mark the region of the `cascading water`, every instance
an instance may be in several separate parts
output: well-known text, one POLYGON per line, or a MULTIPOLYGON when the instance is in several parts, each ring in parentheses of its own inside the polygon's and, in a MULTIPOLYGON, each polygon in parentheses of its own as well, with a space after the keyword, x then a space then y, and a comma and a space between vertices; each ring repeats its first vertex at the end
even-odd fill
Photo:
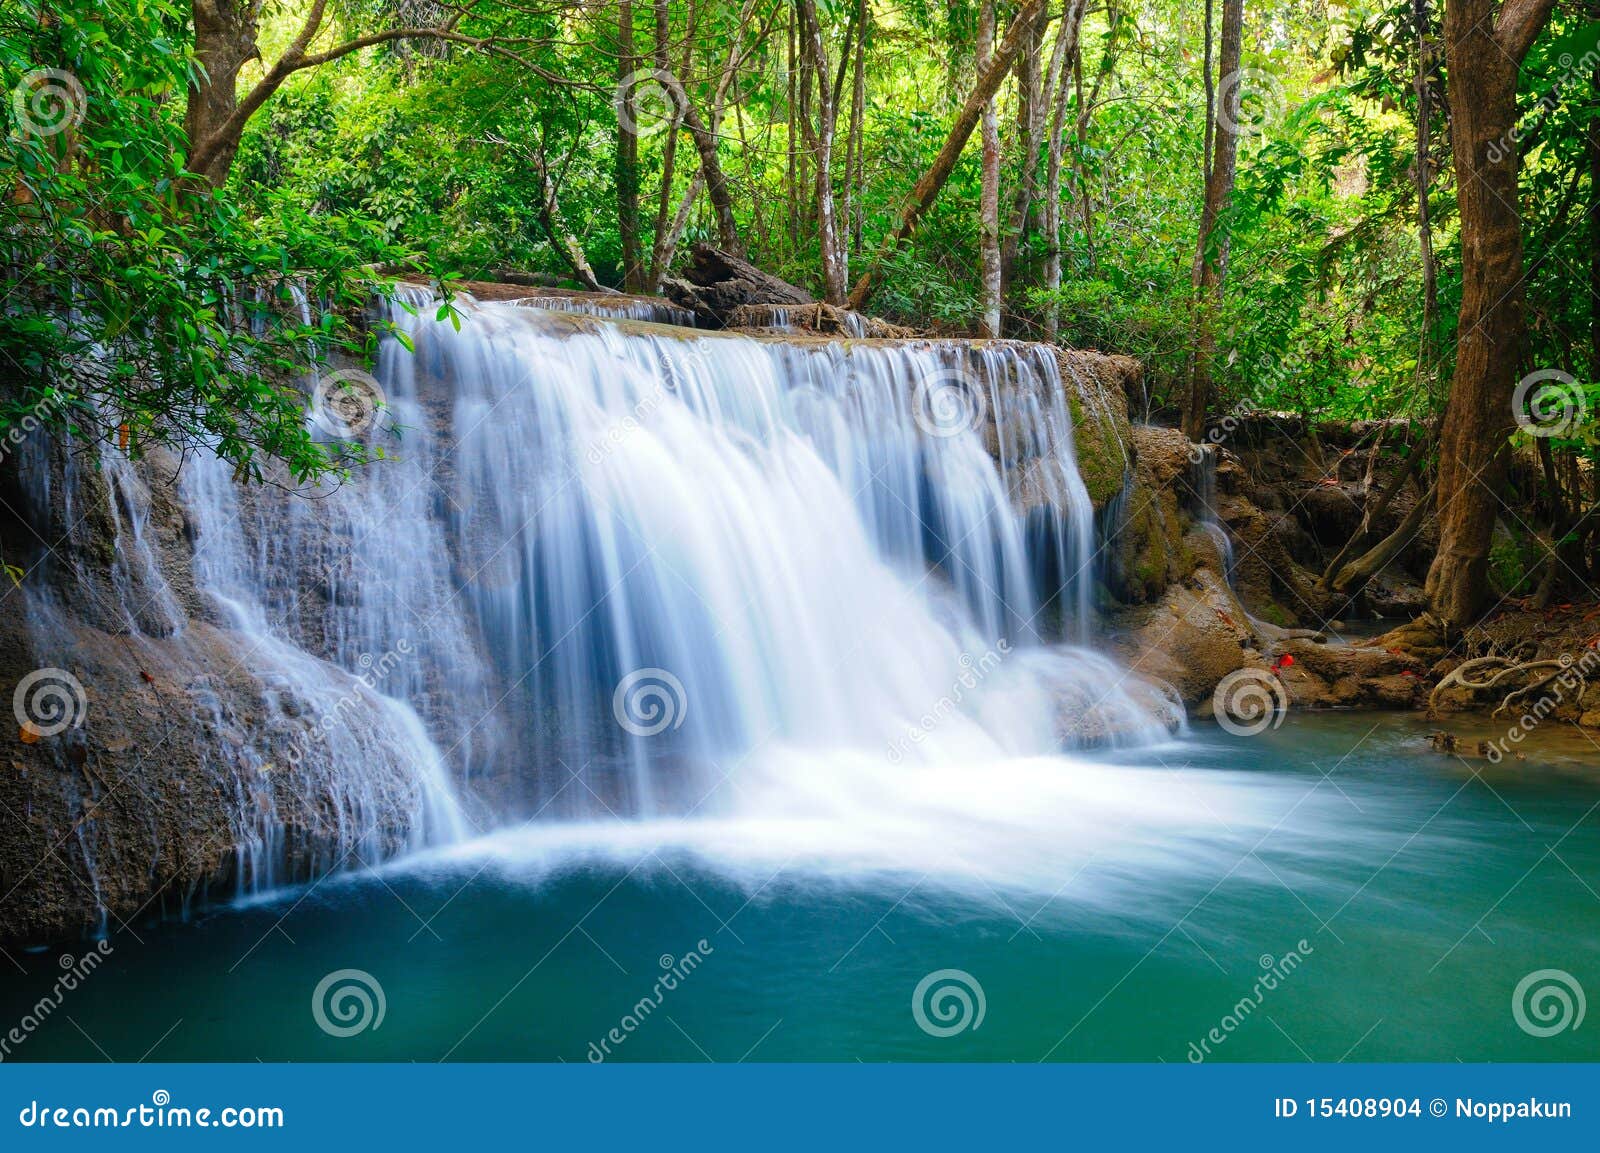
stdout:
MULTIPOLYGON (((928 341, 838 342, 696 333, 462 298, 460 328, 435 318, 427 292, 408 288, 393 314, 415 351, 385 340, 373 385, 385 402, 364 434, 387 456, 341 484, 238 486, 218 459, 188 460, 177 479, 104 451, 117 529, 109 627, 139 639, 144 666, 164 662, 188 701, 190 729, 228 810, 234 887, 243 894, 536 818, 548 822, 652 818, 703 832, 736 815, 860 843, 894 844, 901 813, 929 813, 925 829, 996 806, 981 828, 1019 821, 1048 846, 1066 823, 1094 824, 1081 802, 1103 794, 1105 770, 1058 756, 1062 747, 1147 742, 1181 724, 1181 709, 1083 644, 1091 625, 1093 509, 1075 464, 1071 413, 1056 357, 1039 346, 928 341), (159 500, 181 503, 190 551, 151 546, 142 527, 159 500), (233 668, 216 673, 219 642, 233 668)), ((69 630, 43 605, 40 647, 69 630)))
MULTIPOLYGON (((516 748, 523 804, 583 816, 692 810, 740 762, 776 749, 864 750, 888 761, 938 762, 1050 752, 1064 739, 1103 740, 1167 731, 1144 693, 1101 656, 1041 643, 1053 630, 1088 635, 1093 511, 1073 461, 1070 416, 1054 358, 1041 348, 927 343, 848 345, 635 331, 495 304, 471 305, 461 328, 399 314, 416 352, 386 346, 379 372, 396 425, 410 425, 448 394, 447 435, 404 432, 405 466, 376 468, 359 506, 392 509, 405 491, 432 493, 455 547, 458 597, 449 607, 481 641, 482 664, 436 650, 448 683, 494 683, 500 753, 516 748)), ((446 563, 444 549, 421 543, 407 561, 414 575, 446 563)), ((365 563, 381 573, 394 543, 377 530, 360 536, 374 548, 365 563)))
POLYGON ((1232 540, 1217 511, 1217 467, 1221 449, 1212 444, 1196 445, 1196 453, 1191 462, 1189 478, 1194 514, 1198 525, 1213 542, 1223 569, 1223 576, 1231 586, 1233 582, 1234 554, 1232 540))
MULTIPOLYGON (((35 479, 27 517, 41 539, 57 542, 30 560, 39 577, 21 590, 33 650, 50 665, 41 674, 76 686, 67 668, 87 669, 98 716, 110 747, 130 758, 125 770, 110 780, 98 769, 61 778, 83 815, 73 826, 88 881, 98 891, 102 855, 127 849, 104 841, 96 819, 109 799, 137 788, 152 811, 147 835, 156 838, 160 805, 188 806, 190 787, 202 798, 192 843, 154 846, 156 852, 203 861, 240 896, 343 868, 375 865, 398 854, 463 838, 467 830, 444 759, 414 709, 369 674, 371 655, 349 653, 349 669, 310 654, 267 609, 270 566, 242 530, 241 497, 216 459, 190 460, 176 489, 184 498, 183 526, 195 536, 191 572, 178 571, 170 554, 173 478, 158 467, 137 467, 116 450, 57 449, 41 438, 27 445, 24 474, 35 479), (154 769, 179 764, 175 796, 161 796, 154 769), (142 686, 118 700, 112 690, 131 680, 142 686)), ((89 754, 68 752, 67 764, 86 762, 89 754)), ((77 741, 76 726, 65 735, 69 751, 77 741)), ((387 671, 390 653, 376 667, 387 671)))

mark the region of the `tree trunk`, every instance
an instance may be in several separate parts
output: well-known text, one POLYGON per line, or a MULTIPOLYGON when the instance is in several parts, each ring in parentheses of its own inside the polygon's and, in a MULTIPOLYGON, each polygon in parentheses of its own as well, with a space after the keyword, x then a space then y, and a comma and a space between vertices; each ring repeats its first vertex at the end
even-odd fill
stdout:
MULTIPOLYGON (((650 275, 647 284, 647 292, 657 292, 669 269, 697 198, 706 186, 706 167, 702 157, 701 168, 692 178, 679 203, 676 214, 658 230, 653 246, 650 275)), ((745 0, 740 16, 740 30, 729 44, 712 100, 706 134, 714 142, 720 131, 728 94, 736 77, 738 66, 746 50, 742 30, 749 26, 756 0, 745 0)), ((693 32, 686 39, 682 64, 684 72, 688 71, 693 32)), ((725 215, 731 224, 731 204, 716 210, 720 229, 725 215)), ((675 128, 686 119, 675 101, 675 128)), ((764 40, 770 28, 769 24, 760 30, 756 42, 764 40)), ((657 14, 665 9, 665 0, 658 0, 657 14)), ((658 37, 665 26, 658 15, 658 37)), ((660 64, 665 52, 658 55, 658 68, 665 67, 660 64)), ((728 246, 724 235, 724 246, 738 252, 737 247, 728 246)), ((663 198, 669 189, 664 182, 663 198)), ((711 158, 716 159, 714 144, 711 158)), ((727 195, 724 181, 724 200, 727 195)))
POLYGON ((843 304, 847 289, 847 275, 843 263, 833 184, 832 162, 836 132, 837 107, 823 35, 815 0, 800 0, 801 30, 802 43, 818 104, 818 112, 815 126, 808 117, 803 122, 815 164, 815 191, 825 298, 829 304, 843 304))
POLYGON ((1081 52, 1075 54, 1073 77, 1078 108, 1075 123, 1076 148, 1073 155, 1076 198, 1084 237, 1085 262, 1090 276, 1096 275, 1098 266, 1095 241, 1093 198, 1084 158, 1087 154, 1089 131, 1102 86, 1114 71, 1116 60, 1117 30, 1122 17, 1115 0, 1106 0, 1107 42, 1093 85, 1086 95, 1083 85, 1083 64, 1081 52))
POLYGON ((554 86, 576 86, 585 82, 551 72, 517 50, 520 40, 506 42, 464 35, 457 26, 472 11, 474 4, 432 6, 432 22, 413 25, 403 23, 349 39, 314 53, 311 48, 321 32, 330 0, 311 0, 299 28, 282 53, 241 99, 237 91, 238 73, 244 64, 259 57, 259 18, 267 0, 191 0, 191 16, 195 31, 195 58, 185 114, 189 151, 185 167, 218 188, 226 181, 247 123, 294 73, 323 65, 375 45, 421 40, 462 45, 512 60, 554 86))
POLYGON ((1415 538, 1434 500, 1435 490, 1430 490, 1420 498, 1399 526, 1366 554, 1342 568, 1331 582, 1335 593, 1346 594, 1354 591, 1379 572, 1415 538))
MULTIPOLYGON (((677 157, 678 131, 682 114, 674 107, 664 141, 650 261, 643 279, 643 292, 655 292, 665 272, 663 256, 671 260, 670 251, 677 242, 667 234, 673 218, 673 187, 677 157)), ((670 14, 668 0, 654 0, 654 33, 653 58, 657 70, 671 70, 670 47, 670 14)), ((690 27, 686 35, 682 74, 688 75, 689 47, 694 38, 694 28, 690 27)))
POLYGON ((559 209, 556 186, 550 172, 547 160, 542 151, 528 155, 540 183, 541 194, 539 215, 541 224, 552 247, 567 263, 578 281, 591 291, 608 292, 612 290, 601 284, 588 261, 580 242, 567 225, 559 209))
MULTIPOLYGON (((1019 174, 1003 240, 1001 259, 1002 293, 1007 292, 1017 273, 1017 266, 1033 221, 1042 141, 1055 81, 1054 62, 1059 54, 1053 53, 1051 66, 1047 69, 1042 61, 1042 49, 1049 22, 1049 10, 1043 7, 1032 23, 1031 40, 1021 51, 1017 66, 1019 154, 1020 160, 1019 174)), ((1058 34, 1057 45, 1062 43, 1058 34)))
POLYGON ((1415 159, 1416 166, 1417 220, 1423 291, 1422 335, 1417 370, 1417 381, 1422 384, 1433 361, 1438 310, 1437 267, 1433 248, 1429 196, 1430 187, 1433 53, 1429 41, 1429 23, 1428 0, 1412 0, 1413 23, 1417 41, 1418 63, 1415 83, 1418 102, 1415 159))
MULTIPOLYGON (((1395 498, 1419 467, 1426 454, 1426 444, 1412 447, 1406 460, 1374 501, 1369 488, 1359 527, 1328 564, 1323 572, 1320 583, 1326 587, 1341 570, 1348 556, 1365 543, 1374 526, 1385 514, 1395 498)), ((1376 447, 1373 451, 1375 460, 1378 453, 1376 447)))
POLYGON ((715 132, 699 115, 687 91, 673 73, 658 71, 656 78, 672 100, 695 144, 710 201, 715 215, 721 247, 742 256, 744 249, 738 233, 729 187, 719 159, 715 132))
MULTIPOLYGON (((192 7, 195 66, 185 113, 185 126, 191 149, 222 134, 238 109, 237 78, 244 64, 260 58, 257 40, 261 0, 194 0, 192 7)), ((240 144, 237 134, 230 140, 219 140, 201 169, 194 169, 216 188, 224 182, 240 144)))
POLYGON ((873 262, 858 280, 849 298, 849 307, 859 310, 866 302, 878 264, 891 248, 910 236, 933 203, 949 177, 986 104, 998 89, 1026 39, 1024 31, 1046 0, 1024 0, 987 70, 981 71, 974 89, 965 102, 935 160, 917 181, 899 215, 897 222, 873 262))
POLYGON ((1498 500, 1496 490, 1503 468, 1502 449, 1513 425, 1512 400, 1523 338, 1523 266, 1515 139, 1517 74, 1521 60, 1548 18, 1554 0, 1505 0, 1496 11, 1494 0, 1446 0, 1444 32, 1462 255, 1462 285, 1454 376, 1440 442, 1438 492, 1440 543, 1425 584, 1434 617, 1448 632, 1470 623, 1484 607, 1488 559, 1498 500))
MULTIPOLYGON (((992 96, 983 109, 981 123, 980 253, 981 269, 981 313, 979 331, 983 337, 998 338, 1001 334, 1001 260, 999 231, 1000 201, 999 177, 1000 147, 996 99, 992 96)), ((997 25, 996 0, 982 0, 977 31, 977 66, 980 74, 992 64, 997 25)))
MULTIPOLYGON (((1046 184, 1043 225, 1046 239, 1046 258, 1044 286, 1050 294, 1058 293, 1062 280, 1061 204, 1061 177, 1068 90, 1066 68, 1077 69, 1080 52, 1080 31, 1086 0, 1065 0, 1058 36, 1052 59, 1054 103, 1046 148, 1046 184)), ((1046 341, 1055 341, 1059 332, 1060 308, 1053 298, 1046 311, 1043 335, 1046 341)))
POLYGON ((617 13, 617 118, 618 122, 614 165, 624 289, 636 292, 643 290, 638 145, 634 75, 639 66, 634 47, 634 12, 632 0, 618 0, 617 13))
POLYGON ((859 225, 860 195, 858 190, 863 157, 866 84, 866 53, 871 14, 867 0, 858 0, 856 45, 853 66, 851 113, 849 136, 847 140, 844 203, 842 213, 843 229, 841 258, 848 278, 848 260, 852 248, 859 245, 860 230, 859 225))
POLYGON ((1184 434, 1194 442, 1204 437, 1207 406, 1211 390, 1211 363, 1216 351, 1215 312, 1220 303, 1226 272, 1228 245, 1226 230, 1220 226, 1231 200, 1236 172, 1242 84, 1227 81, 1239 71, 1242 56, 1243 0, 1224 0, 1218 56, 1219 89, 1224 98, 1216 106, 1213 133, 1212 165, 1207 175, 1192 281, 1195 286, 1197 335, 1195 355, 1182 423, 1184 434))
POLYGON ((788 210, 789 242, 791 254, 798 248, 800 231, 798 181, 798 105, 797 28, 794 10, 791 5, 787 10, 786 31, 786 95, 785 106, 787 126, 786 203, 788 210))

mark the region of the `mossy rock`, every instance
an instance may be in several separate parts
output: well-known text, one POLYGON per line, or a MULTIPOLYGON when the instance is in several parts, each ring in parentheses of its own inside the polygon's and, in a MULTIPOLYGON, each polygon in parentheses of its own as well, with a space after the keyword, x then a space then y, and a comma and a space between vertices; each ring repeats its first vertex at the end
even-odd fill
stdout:
POLYGON ((1128 419, 1127 398, 1129 387, 1136 387, 1143 368, 1133 358, 1076 350, 1058 350, 1058 361, 1072 419, 1079 470, 1097 512, 1120 494, 1133 457, 1132 432, 1128 419))

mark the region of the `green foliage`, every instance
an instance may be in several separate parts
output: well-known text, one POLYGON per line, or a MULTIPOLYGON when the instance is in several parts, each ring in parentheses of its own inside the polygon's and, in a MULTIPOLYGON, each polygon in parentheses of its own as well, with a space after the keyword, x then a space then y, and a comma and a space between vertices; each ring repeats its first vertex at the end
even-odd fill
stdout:
MULTIPOLYGON (((505 269, 571 275, 548 230, 535 159, 547 165, 562 215, 601 279, 619 285, 615 6, 478 5, 461 29, 514 47, 515 56, 458 45, 382 43, 293 75, 249 124, 227 189, 216 195, 183 179, 182 103, 194 70, 189 9, 181 0, 73 0, 61 5, 28 0, 0 16, 0 77, 9 90, 39 67, 69 71, 86 96, 82 124, 45 136, 7 122, 0 172, 15 193, 0 203, 0 254, 17 285, 0 317, 0 355, 9 375, 0 421, 39 413, 92 439, 215 447, 248 474, 278 456, 300 477, 361 461, 360 445, 322 443, 307 430, 298 378, 321 359, 369 350, 374 335, 353 322, 373 289, 366 266, 412 261, 437 273, 476 278, 505 269)), ((1332 6, 1294 0, 1247 14, 1247 105, 1261 127, 1240 140, 1239 180, 1216 243, 1229 271, 1216 315, 1215 408, 1264 407, 1330 417, 1437 414, 1449 380, 1460 264, 1442 66, 1432 59, 1429 196, 1440 296, 1431 331, 1423 332, 1416 173, 1419 47, 1410 0, 1332 6)), ((1062 341, 1141 357, 1156 409, 1178 397, 1193 365, 1195 264, 1205 131, 1200 23, 1182 0, 1090 6, 1078 61, 1066 69, 1059 289, 1047 291, 1040 187, 1019 233, 1008 289, 1007 332, 1037 337, 1053 315, 1062 341)), ((773 0, 721 5, 668 0, 671 61, 703 115, 710 115, 729 48, 742 27, 737 79, 723 88, 718 150, 752 260, 815 291, 821 287, 817 211, 788 40, 793 7, 773 0)), ((846 171, 850 125, 845 43, 855 3, 820 5, 842 103, 834 187, 847 218, 853 276, 891 230, 914 180, 932 162, 975 75, 976 2, 872 6, 858 180, 846 171)), ((1591 71, 1600 25, 1563 10, 1523 66, 1520 141, 1528 265, 1528 364, 1600 379, 1590 295, 1574 289, 1594 250, 1588 138, 1598 103, 1591 71)), ((978 316, 980 163, 974 140, 912 240, 888 255, 870 308, 893 319, 959 333, 978 316)), ((701 175, 689 135, 680 128, 640 136, 639 173, 645 250, 701 175)), ((334 4, 322 45, 402 19, 392 0, 334 4)), ((1034 158, 1021 155, 1015 83, 1000 95, 1004 209, 1034 158)), ((300 26, 307 0, 265 7, 262 52, 271 61, 300 26)), ((678 251, 717 234, 705 194, 699 193, 678 251)), ((644 63, 655 40, 656 7, 634 3, 634 41, 644 63)), ((1590 459, 1597 439, 1589 423, 1556 451, 1590 459)), ((1437 55, 1439 3, 1427 33, 1437 55)))
POLYGON ((185 179, 182 166, 185 144, 174 101, 193 68, 184 44, 184 8, 167 0, 49 4, 55 20, 43 27, 37 5, 26 6, 0 29, 0 83, 27 96, 22 120, 11 107, 0 152, 0 185, 13 191, 0 202, 0 262, 7 268, 8 300, 0 315, 0 363, 7 371, 0 403, 0 433, 37 421, 70 431, 80 440, 111 442, 134 454, 156 443, 184 451, 207 445, 248 475, 261 476, 265 458, 281 459, 296 478, 313 477, 366 459, 361 443, 317 441, 308 428, 300 377, 334 352, 361 354, 372 340, 345 320, 366 305, 373 287, 362 266, 401 255, 368 222, 338 214, 310 214, 294 196, 270 191, 254 213, 185 179), (39 90, 55 84, 63 98, 52 104, 39 90))
POLYGON ((1030 306, 1040 314, 1053 307, 1060 311, 1060 341, 1067 346, 1111 350, 1133 356, 1145 364, 1146 381, 1159 405, 1182 378, 1192 346, 1192 315, 1186 299, 1149 284, 1119 286, 1110 279, 1075 279, 1053 293, 1038 288, 1029 294, 1030 306))

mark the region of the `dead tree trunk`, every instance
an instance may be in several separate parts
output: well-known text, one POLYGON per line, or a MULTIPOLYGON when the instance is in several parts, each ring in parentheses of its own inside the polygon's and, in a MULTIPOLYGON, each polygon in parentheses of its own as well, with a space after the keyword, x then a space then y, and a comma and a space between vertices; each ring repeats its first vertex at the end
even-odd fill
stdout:
POLYGON ((1434 500, 1435 491, 1431 490, 1420 498, 1399 526, 1376 546, 1358 559, 1344 566, 1332 580, 1331 587, 1336 593, 1345 594, 1355 591, 1379 572, 1415 538, 1434 500))

